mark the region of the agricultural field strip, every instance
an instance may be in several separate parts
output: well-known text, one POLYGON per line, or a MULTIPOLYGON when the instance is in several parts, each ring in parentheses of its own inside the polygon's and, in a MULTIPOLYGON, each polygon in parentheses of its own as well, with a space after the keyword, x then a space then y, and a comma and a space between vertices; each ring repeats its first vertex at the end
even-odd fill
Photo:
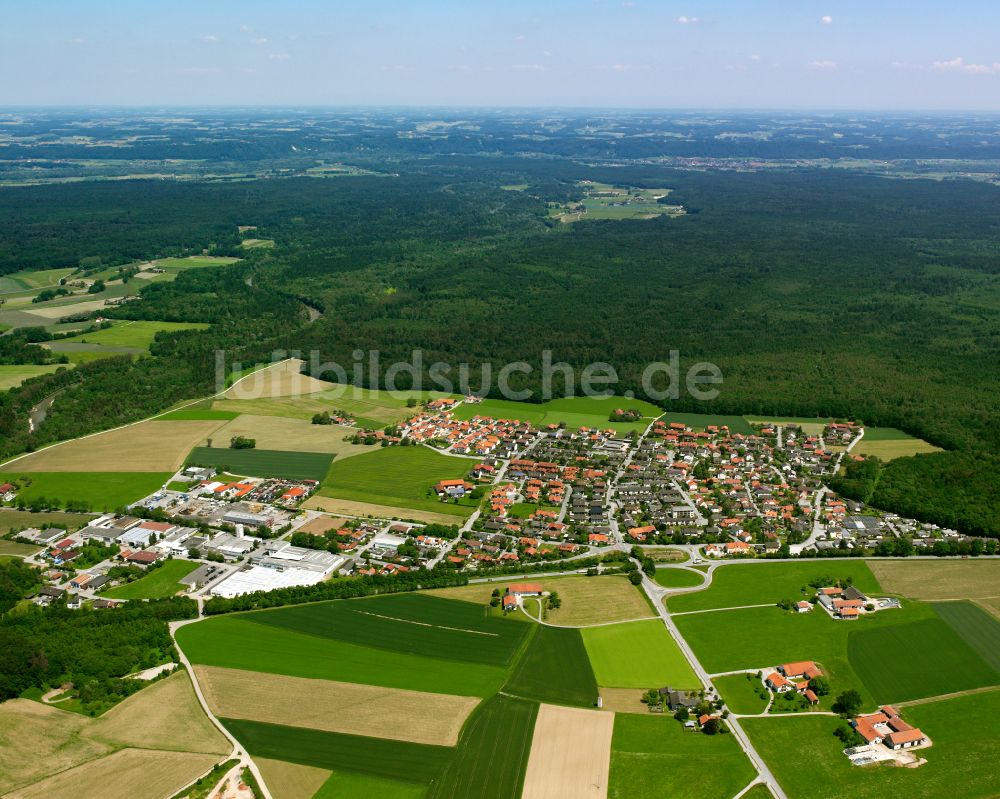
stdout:
POLYGON ((615 714, 543 704, 539 709, 533 733, 531 751, 525 776, 522 799, 552 799, 556 797, 586 796, 607 797, 607 792, 615 714))
POLYGON ((408 619, 401 618, 358 610, 354 610, 355 613, 371 616, 387 620, 427 627, 443 629, 473 634, 494 637, 500 637, 499 633, 494 633, 478 630, 474 630, 444 625, 440 625, 408 619))

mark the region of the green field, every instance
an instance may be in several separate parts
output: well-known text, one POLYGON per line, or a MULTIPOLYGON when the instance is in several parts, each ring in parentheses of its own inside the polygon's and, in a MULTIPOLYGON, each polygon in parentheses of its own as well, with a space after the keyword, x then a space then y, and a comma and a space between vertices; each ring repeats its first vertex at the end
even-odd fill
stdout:
POLYGON ((164 331, 168 332, 189 329, 206 329, 209 325, 200 323, 182 323, 151 321, 117 321, 109 328, 88 333, 65 340, 69 342, 95 344, 110 348, 118 347, 148 349, 158 332, 164 331))
POLYGON ((700 684, 690 665, 660 620, 645 620, 585 628, 581 632, 598 684, 603 687, 648 688, 667 686, 674 688, 699 688, 700 684))
POLYGON ((15 388, 29 378, 51 373, 60 368, 71 368, 65 364, 49 364, 39 365, 27 364, 25 365, 0 365, 0 391, 15 388))
POLYGON ((731 434, 738 434, 748 435, 756 433, 745 417, 732 415, 720 415, 677 412, 667 410, 663 416, 663 421, 667 423, 676 422, 684 424, 696 431, 702 431, 708 426, 719 426, 728 425, 731 434))
POLYGON ((545 403, 537 404, 503 400, 487 399, 477 404, 464 404, 455 409, 454 417, 458 419, 470 419, 477 415, 505 419, 514 419, 531 423, 537 426, 565 423, 566 427, 572 429, 587 427, 598 429, 614 429, 620 432, 643 431, 662 412, 660 408, 645 401, 616 396, 604 398, 576 397, 551 400, 545 403), (636 422, 610 422, 609 417, 613 409, 637 409, 646 417, 636 422))
MULTIPOLYGON (((946 623, 938 617, 875 629, 855 630, 848 636, 848 653, 851 666, 879 703, 895 703, 999 684, 1000 675, 989 665, 946 623), (892 652, 892 667, 887 669, 886 652, 892 652)), ((984 619, 994 625, 984 612, 980 611, 984 619)), ((999 639, 993 638, 992 642, 995 646, 999 639)))
POLYGON ((1000 622, 977 605, 967 601, 951 602, 932 603, 935 612, 993 669, 1000 675, 1000 622))
POLYGON ((248 614, 241 618, 246 621, 293 632, 412 655, 435 657, 443 655, 455 660, 488 665, 507 666, 531 629, 528 625, 516 624, 488 615, 485 607, 477 604, 412 593, 307 604, 248 614))
POLYGON ((221 256, 211 256, 197 255, 184 258, 179 258, 173 257, 169 258, 159 259, 154 262, 159 267, 170 270, 180 270, 189 268, 223 266, 232 264, 237 262, 242 259, 233 257, 221 256))
MULTIPOLYGON (((483 697, 497 693, 507 674, 503 667, 420 656, 381 648, 367 647, 248 621, 248 614, 210 619, 180 628, 177 634, 179 644, 194 663, 270 673, 375 685, 421 691, 483 697)), ((451 653, 441 652, 442 657, 451 653)))
POLYGON ((698 797, 702 799, 732 799, 755 775, 754 769, 731 734, 710 736, 685 731, 681 724, 669 716, 628 714, 622 713, 615 716, 608 795, 609 799, 644 799, 648 797, 698 797))
POLYGON ((324 769, 352 771, 373 776, 423 784, 428 784, 439 775, 452 758, 453 748, 324 731, 245 720, 222 718, 223 724, 233 733, 252 756, 275 759, 324 769))
POLYGON ((527 650, 518 662, 503 689, 508 694, 548 703, 594 707, 598 693, 597 683, 580 631, 576 629, 551 627, 543 625, 535 625, 527 650))
POLYGON ((0 540, 0 556, 11 558, 19 558, 34 554, 40 550, 40 546, 34 545, 24 544, 17 542, 5 540, 0 540))
POLYGON ((713 678, 713 683, 731 711, 740 714, 755 714, 763 712, 767 704, 767 691, 754 674, 734 674, 713 678))
POLYGON ((197 568, 199 564, 194 562, 182 560, 167 560, 144 576, 133 582, 113 588, 104 592, 102 596, 115 599, 154 599, 172 596, 183 588, 179 580, 197 568))
POLYGON ((429 491, 439 480, 464 478, 476 460, 442 455, 421 446, 407 447, 387 447, 334 463, 319 490, 319 494, 336 498, 432 512, 468 515, 474 511, 472 506, 441 502, 429 491))
POLYGON ((206 409, 184 409, 173 411, 158 417, 159 420, 172 421, 196 420, 197 421, 206 420, 215 421, 213 420, 228 421, 236 418, 241 414, 231 411, 206 409))
POLYGON ((365 797, 365 799, 422 799, 426 793, 426 788, 422 785, 352 772, 340 771, 332 774, 311 799, 342 799, 346 797, 365 797))
POLYGON ((89 514, 57 512, 31 512, 5 508, 0 510, 0 534, 7 533, 13 530, 20 530, 31 528, 59 527, 72 531, 86 525, 94 516, 89 514))
POLYGON ((917 769, 876 766, 861 768, 852 766, 841 751, 843 746, 832 734, 839 723, 839 719, 809 716, 746 720, 742 722, 755 747, 762 755, 790 799, 828 799, 833 796, 848 796, 854 799, 883 799, 892 795, 912 799, 994 799, 1000 790, 1000 780, 995 769, 990 766, 1000 742, 1000 690, 903 708, 904 720, 926 732, 934 746, 921 752, 929 762, 917 769))
POLYGON ((664 587, 672 588, 691 587, 700 585, 704 580, 704 576, 689 569, 679 568, 663 568, 657 570, 653 577, 656 583, 664 587))
MULTIPOLYGON (((864 592, 878 593, 881 587, 864 562, 842 561, 829 562, 817 561, 735 563, 722 566, 714 571, 712 585, 705 590, 677 596, 668 600, 669 611, 677 613, 688 611, 771 603, 786 599, 798 600, 807 596, 799 592, 815 579, 853 579, 855 585, 864 592)), ((809 589, 808 597, 816 591, 809 589)))
POLYGON ((506 799, 520 796, 529 754, 538 704, 499 694, 481 705, 467 722, 453 758, 439 778, 434 780, 427 799, 452 799, 456 797, 475 797, 479 799, 506 799))
POLYGON ((93 511, 103 512, 111 511, 132 503, 156 491, 172 476, 166 473, 128 472, 35 472, 5 474, 4 479, 13 482, 29 477, 31 484, 18 492, 18 498, 30 503, 33 499, 44 498, 56 506, 63 507, 68 503, 86 502, 93 511))
POLYGON ((260 477, 277 477, 293 480, 309 479, 319 481, 323 480, 330 468, 334 456, 326 453, 299 452, 270 450, 197 447, 188 455, 186 465, 209 466, 245 476, 260 477))

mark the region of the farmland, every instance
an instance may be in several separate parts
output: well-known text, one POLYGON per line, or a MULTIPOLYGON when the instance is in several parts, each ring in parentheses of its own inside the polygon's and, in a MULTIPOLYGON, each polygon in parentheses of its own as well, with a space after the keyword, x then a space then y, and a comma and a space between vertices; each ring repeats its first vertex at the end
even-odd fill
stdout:
MULTIPOLYGON (((557 593, 562 605, 558 608, 545 610, 545 621, 553 625, 573 627, 639 619, 652 617, 653 612, 640 589, 633 586, 622 576, 593 576, 571 575, 532 580, 542 585, 543 590, 557 593)), ((429 594, 486 605, 489 601, 492 591, 498 587, 502 592, 508 583, 499 579, 494 582, 469 584, 465 586, 430 590, 429 594)))
POLYGON ((225 399, 248 400, 276 397, 297 397, 329 389, 329 384, 301 374, 302 361, 294 359, 280 361, 264 367, 254 369, 234 382, 224 394, 225 399))
MULTIPOLYGON (((312 795, 312 799, 342 799, 342 797, 367 797, 367 799, 424 799, 426 792, 425 787, 417 784, 346 771, 338 771, 331 775, 318 792, 312 795)), ((275 799, 285 799, 277 794, 275 799)), ((300 799, 310 799, 307 795, 300 799)))
POLYGON ((178 632, 178 641, 193 663, 295 676, 367 684, 429 692, 484 697, 494 694, 504 682, 505 672, 502 667, 454 661, 353 644, 248 621, 246 616, 218 618, 183 627, 178 632))
POLYGON ((644 431, 649 424, 663 412, 649 402, 621 397, 594 398, 588 397, 572 397, 552 400, 539 404, 526 403, 507 400, 486 399, 479 403, 459 405, 453 412, 455 419, 468 419, 480 415, 503 419, 515 419, 539 426, 564 423, 567 428, 589 427, 596 429, 614 429, 620 432, 644 431), (645 417, 635 422, 610 422, 609 417, 614 409, 637 408, 645 417))
POLYGON ((599 686, 626 688, 648 688, 666 685, 678 688, 693 688, 699 685, 697 677, 660 620, 645 620, 583 629, 582 635, 599 686))
POLYGON ((442 479, 457 479, 465 476, 475 461, 469 459, 440 455, 423 446, 383 448, 347 461, 334 463, 319 490, 319 494, 339 499, 374 503, 387 506, 466 516, 474 510, 471 506, 440 502, 431 492, 432 486, 442 479))
POLYGON ((102 596, 115 599, 151 599, 168 597, 173 595, 185 587, 178 581, 198 567, 198 563, 184 560, 167 560, 134 582, 115 587, 103 592, 102 596))
POLYGON ((996 796, 998 785, 996 771, 983 765, 990 761, 1000 740, 996 719, 1000 713, 1000 690, 904 708, 905 720, 927 733, 935 745, 923 753, 929 762, 918 769, 879 767, 859 768, 851 765, 841 752, 842 746, 831 734, 839 723, 837 719, 813 716, 743 720, 744 728, 791 799, 825 799, 833 795, 851 796, 857 799, 874 799, 894 795, 925 799, 991 799, 996 796))
POLYGON ((3 471, 54 472, 115 471, 120 472, 163 472, 174 471, 182 465, 189 450, 211 434, 221 425, 220 421, 169 421, 153 420, 55 445, 30 454, 2 467, 3 471))
POLYGON ((255 757, 255 761, 271 794, 274 799, 312 799, 330 778, 333 774, 328 770, 260 757, 255 757))
POLYGON ((317 452, 333 454, 341 461, 348 457, 373 452, 373 447, 352 443, 346 439, 356 431, 337 425, 315 425, 304 419, 244 414, 226 424, 215 432, 215 438, 221 443, 228 442, 234 435, 255 439, 258 449, 303 452, 317 452))
POLYGON ((46 364, 42 365, 26 364, 24 365, 0 365, 0 391, 17 387, 26 380, 32 377, 53 372, 60 368, 68 368, 63 364, 46 364))
POLYGON ((52 345, 52 350, 57 350, 60 343, 84 343, 98 345, 103 348, 113 349, 124 348, 148 349, 157 333, 196 329, 200 330, 208 328, 207 324, 165 322, 160 321, 124 321, 113 323, 111 327, 60 340, 52 345))
POLYGON ((731 799, 754 777, 754 770, 731 734, 711 736, 691 734, 669 716, 620 714, 615 716, 608 795, 609 799, 628 799, 659 796, 670 797, 695 796, 711 799, 731 799))
POLYGON ((482 799, 503 799, 520 796, 537 710, 537 704, 499 694, 483 704, 474 714, 464 730, 459 746, 440 776, 434 780, 427 795, 428 799, 448 799, 467 796, 482 799))
POLYGON ((209 466, 239 475, 262 477, 278 477, 293 480, 309 479, 318 481, 322 480, 330 468, 334 456, 324 453, 302 452, 256 449, 236 449, 211 447, 196 447, 191 451, 186 460, 187 465, 209 466))
POLYGON ((451 525, 461 525, 465 520, 465 516, 447 512, 451 507, 459 508, 442 504, 442 512, 418 510, 405 507, 398 507, 381 504, 336 498, 314 494, 302 504, 302 508, 319 510, 341 515, 345 514, 383 518, 394 518, 451 525))
POLYGON ((767 691, 754 674, 733 674, 714 678, 713 683, 731 711, 740 714, 755 714, 763 712, 767 704, 767 691))
POLYGON ((935 612, 998 674, 997 682, 1000 682, 1000 624, 982 609, 970 602, 950 602, 933 604, 935 612))
POLYGON ((783 599, 805 598, 799 593, 810 581, 818 579, 851 579, 860 590, 875 593, 879 592, 879 585, 866 564, 862 562, 849 562, 799 561, 795 562, 766 562, 726 564, 715 569, 711 585, 704 590, 677 596, 668 600, 669 610, 675 613, 698 610, 775 603, 783 599))
POLYGON ((213 713, 220 716, 335 732, 446 746, 456 746, 463 723, 479 703, 479 699, 381 687, 203 666, 196 666, 196 675, 213 713))
POLYGON ((594 787, 607 786, 614 715, 581 709, 542 705, 538 711, 524 783, 523 799, 546 799, 553 796, 584 796, 594 792, 594 787))
POLYGON ((597 683, 579 630, 533 625, 529 645, 504 687, 505 693, 533 700, 586 707, 592 707, 596 702, 598 692, 597 683))
POLYGON ((942 451, 939 448, 894 428, 865 427, 864 437, 852 451, 860 455, 875 456, 883 460, 890 460, 894 458, 911 456, 922 453, 942 451))
POLYGON ((1000 560, 924 561, 896 559, 870 561, 871 570, 882 585, 885 591, 921 600, 983 599, 1000 596, 1000 560))
POLYGON ((483 607, 419 594, 400 594, 391 596, 308 604, 249 614, 242 618, 254 623, 364 646, 378 647, 412 655, 433 657, 447 652, 450 658, 476 663, 501 666, 509 664, 530 628, 488 616, 483 607))
POLYGON ((23 511, 4 507, 0 512, 0 534, 28 528, 61 527, 69 531, 73 531, 85 525, 94 517, 90 514, 58 512, 39 512, 23 511))
POLYGON ((18 493, 19 498, 30 504, 34 500, 43 498, 52 506, 65 506, 70 503, 89 506, 93 511, 110 511, 136 501, 160 488, 171 477, 170 473, 120 472, 95 472, 48 472, 14 473, 5 475, 5 479, 25 485, 18 493))

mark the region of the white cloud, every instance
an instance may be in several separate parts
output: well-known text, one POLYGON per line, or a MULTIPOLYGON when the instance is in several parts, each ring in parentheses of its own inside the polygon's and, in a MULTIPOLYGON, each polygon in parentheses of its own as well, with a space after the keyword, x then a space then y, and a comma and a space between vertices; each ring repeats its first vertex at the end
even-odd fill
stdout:
POLYGON ((682 15, 676 18, 676 22, 681 25, 696 24, 700 23, 698 17, 689 17, 685 15, 682 15))
POLYGON ((272 53, 267 57, 273 61, 285 61, 290 60, 291 56, 287 53, 272 53))
POLYGON ((828 71, 836 70, 838 68, 838 64, 831 60, 815 60, 808 63, 808 67, 813 70, 828 71))
POLYGON ((457 64, 455 65, 450 65, 448 68, 449 70, 463 72, 471 72, 473 68, 469 65, 465 64, 457 64))
POLYGON ((82 37, 74 37, 69 40, 71 44, 79 45, 85 43, 86 40, 82 37))
POLYGON ((239 30, 242 32, 249 32, 250 30, 249 26, 245 24, 244 24, 240 26, 239 30))
POLYGON ((963 57, 957 57, 947 61, 936 61, 933 65, 934 69, 941 71, 947 71, 962 72, 974 74, 993 74, 1000 73, 1000 62, 994 62, 990 64, 966 63, 963 57))
POLYGON ((222 71, 217 68, 211 67, 189 66, 178 70, 179 73, 185 75, 200 76, 218 74, 222 71))
POLYGON ((511 69, 515 71, 520 71, 541 72, 546 70, 546 66, 539 64, 516 64, 511 66, 511 69))
POLYGON ((525 41, 526 37, 523 35, 518 35, 514 37, 514 41, 521 42, 525 41))
POLYGON ((642 65, 617 63, 606 68, 611 71, 619 73, 625 73, 637 71, 647 71, 652 68, 648 65, 642 65))
POLYGON ((831 25, 833 22, 833 17, 829 15, 823 15, 820 19, 821 24, 826 25, 831 25))
POLYGON ((760 61, 760 57, 761 58, 759 54, 753 54, 750 56, 750 60, 756 62, 760 61))
POLYGON ((252 43, 256 45, 261 45, 267 43, 267 38, 262 36, 253 38, 252 43))
POLYGON ((551 57, 552 55, 551 51, 547 50, 545 50, 541 53, 546 57, 551 57))
POLYGON ((202 42, 209 44, 213 44, 218 42, 219 38, 214 35, 207 35, 202 37, 202 42))

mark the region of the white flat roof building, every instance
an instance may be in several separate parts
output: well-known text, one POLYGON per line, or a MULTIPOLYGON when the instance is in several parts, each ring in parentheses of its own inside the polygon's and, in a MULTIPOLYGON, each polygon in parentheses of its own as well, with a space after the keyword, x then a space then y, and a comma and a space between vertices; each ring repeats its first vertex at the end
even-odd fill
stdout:
POLYGON ((294 568, 281 570, 253 564, 249 569, 238 571, 211 588, 212 595, 229 598, 259 591, 270 591, 285 587, 314 585, 324 580, 325 576, 323 572, 294 568))

